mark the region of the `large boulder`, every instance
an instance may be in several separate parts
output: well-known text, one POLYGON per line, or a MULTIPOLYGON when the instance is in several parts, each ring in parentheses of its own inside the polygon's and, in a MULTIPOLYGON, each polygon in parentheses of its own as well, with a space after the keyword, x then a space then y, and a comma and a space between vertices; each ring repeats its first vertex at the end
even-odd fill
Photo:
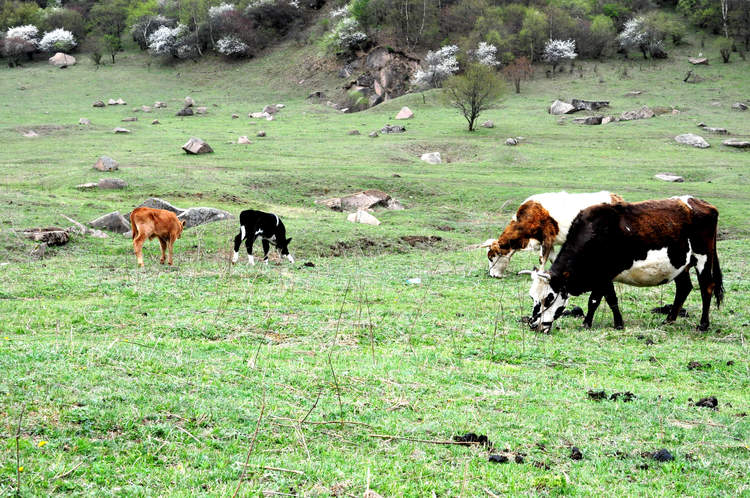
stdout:
POLYGON ((362 209, 368 210, 378 207, 395 210, 402 210, 403 206, 388 194, 382 191, 374 189, 370 189, 345 196, 337 198, 326 199, 318 202, 336 211, 348 211, 362 209))
POLYGON ((104 229, 118 233, 125 233, 130 231, 131 227, 129 222, 118 210, 104 215, 89 222, 88 225, 94 228, 104 229))
POLYGON ((431 152, 422 154, 420 158, 421 160, 433 165, 440 164, 442 163, 442 160, 440 152, 431 152))
POLYGON ((362 210, 359 210, 355 212, 348 215, 347 218, 349 222, 366 224, 370 225, 377 226, 381 223, 378 219, 366 211, 362 210))
POLYGON ((557 115, 567 114, 573 112, 576 110, 574 106, 565 102, 559 100, 555 100, 550 106, 548 111, 550 114, 557 115))
POLYGON ((182 149, 186 151, 189 154, 198 154, 213 153, 213 150, 206 142, 199 138, 195 137, 191 137, 187 143, 182 146, 182 149))
POLYGON ((65 54, 61 52, 58 52, 47 60, 51 64, 61 68, 65 68, 76 64, 76 59, 72 56, 65 54))
POLYGON ((736 148, 750 148, 750 141, 746 140, 729 139, 724 141, 723 140, 723 145, 736 148))
POLYGON ((408 107, 404 106, 404 108, 403 106, 397 115, 396 115, 395 119, 400 120, 411 119, 414 115, 413 111, 411 111, 408 107))
POLYGON ((594 111, 599 109, 603 107, 609 107, 609 101, 590 101, 579 99, 572 99, 571 104, 576 110, 583 110, 594 111))
POLYGON ((574 123, 588 125, 602 125, 603 116, 589 116, 585 117, 574 118, 573 121, 574 123))
POLYGON ((100 156, 97 161, 93 167, 100 171, 114 171, 119 169, 119 163, 111 157, 107 156, 100 156))
POLYGON ((203 224, 226 220, 231 218, 233 216, 226 211, 209 207, 191 207, 179 214, 178 215, 178 219, 185 221, 185 228, 189 228, 203 224))
POLYGON ((686 134, 682 134, 675 137, 675 141, 681 144, 688 145, 699 148, 707 148, 711 145, 702 137, 698 135, 690 133, 686 134))
POLYGON ((695 58, 693 57, 689 57, 688 60, 691 64, 696 65, 708 65, 708 59, 704 57, 699 57, 695 58))

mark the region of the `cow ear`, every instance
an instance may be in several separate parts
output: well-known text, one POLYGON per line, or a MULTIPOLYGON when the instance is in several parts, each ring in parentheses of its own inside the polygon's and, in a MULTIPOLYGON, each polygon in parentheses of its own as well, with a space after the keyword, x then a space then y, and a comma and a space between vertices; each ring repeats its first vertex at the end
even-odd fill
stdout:
POLYGON ((181 222, 183 228, 184 228, 186 224, 186 221, 184 220, 182 221, 181 222))
POLYGON ((291 242, 292 238, 288 238, 287 240, 286 238, 286 244, 289 244, 291 242))

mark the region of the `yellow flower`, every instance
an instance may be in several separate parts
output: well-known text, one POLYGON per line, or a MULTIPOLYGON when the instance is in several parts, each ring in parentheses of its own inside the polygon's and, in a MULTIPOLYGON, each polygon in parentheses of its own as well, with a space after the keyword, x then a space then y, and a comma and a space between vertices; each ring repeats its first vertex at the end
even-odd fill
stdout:
POLYGON ((24 468, 25 467, 22 466, 18 467, 18 471, 21 472, 25 471, 24 470, 24 468))
POLYGON ((47 443, 47 441, 41 440, 43 441, 39 441, 38 446, 39 447, 41 448, 42 447, 46 445, 47 443))
POLYGON ((4 340, 10 340, 8 336, 6 336, 5 335, 4 340))

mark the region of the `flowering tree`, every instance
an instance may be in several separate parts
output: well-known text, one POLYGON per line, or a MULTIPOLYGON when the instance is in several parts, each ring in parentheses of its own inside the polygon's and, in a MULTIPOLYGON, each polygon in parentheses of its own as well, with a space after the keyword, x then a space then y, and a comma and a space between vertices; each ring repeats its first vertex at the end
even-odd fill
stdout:
POLYGON ((57 51, 62 52, 68 52, 74 48, 77 44, 75 40, 74 36, 71 32, 61 28, 59 28, 52 31, 45 33, 40 42, 39 45, 40 50, 47 52, 57 51))
POLYGON ((557 66, 565 60, 572 60, 576 58, 578 54, 575 51, 576 48, 574 40, 567 40, 551 39, 545 44, 544 53, 544 60, 548 62, 552 65, 552 73, 554 74, 557 66))
POLYGON ((445 80, 459 71, 459 65, 456 56, 459 50, 456 45, 449 45, 443 47, 437 51, 429 51, 425 58, 425 68, 417 70, 414 76, 414 81, 417 86, 424 88, 439 88, 445 80))
POLYGON ((338 23, 334 29, 332 34, 333 38, 333 44, 342 52, 351 52, 355 50, 367 41, 367 35, 362 31, 358 22, 352 17, 344 17, 338 23))
POLYGON ((661 58, 666 57, 663 40, 664 38, 663 32, 659 26, 655 26, 653 22, 649 22, 643 17, 636 17, 629 20, 625 23, 623 31, 618 36, 618 41, 621 47, 626 53, 630 50, 638 48, 642 53, 645 60, 650 55, 654 58, 661 58))
POLYGON ((166 26, 161 26, 148 37, 148 49, 151 54, 157 56, 177 56, 178 40, 185 30, 185 26, 181 24, 174 28, 170 28, 166 26))
POLYGON ((234 4, 223 3, 217 6, 210 7, 208 12, 209 18, 214 19, 219 17, 228 12, 236 10, 234 4))
POLYGON ((476 50, 473 55, 477 62, 483 65, 494 67, 499 66, 501 63, 497 59, 497 46, 484 42, 480 42, 476 50))
POLYGON ((222 54, 231 57, 240 57, 244 56, 248 53, 249 49, 248 45, 234 35, 230 35, 222 38, 217 41, 216 46, 217 51, 222 54))
POLYGON ((30 25, 25 25, 13 27, 8 29, 6 33, 6 38, 10 39, 13 38, 21 39, 26 41, 31 42, 36 46, 39 32, 37 27, 33 25, 29 24, 30 25))

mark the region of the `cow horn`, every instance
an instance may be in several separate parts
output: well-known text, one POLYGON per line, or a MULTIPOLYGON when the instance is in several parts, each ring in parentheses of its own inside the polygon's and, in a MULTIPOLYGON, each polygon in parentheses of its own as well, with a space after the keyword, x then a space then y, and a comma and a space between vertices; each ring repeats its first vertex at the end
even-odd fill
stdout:
POLYGON ((534 271, 530 270, 522 270, 517 273, 518 275, 522 275, 526 274, 533 275, 534 273, 534 271))
POLYGON ((495 241, 495 239, 487 239, 487 240, 479 245, 480 248, 490 247, 495 241))
POLYGON ((541 278, 546 280, 549 281, 551 277, 550 277, 549 273, 545 272, 538 272, 537 275, 541 278))

